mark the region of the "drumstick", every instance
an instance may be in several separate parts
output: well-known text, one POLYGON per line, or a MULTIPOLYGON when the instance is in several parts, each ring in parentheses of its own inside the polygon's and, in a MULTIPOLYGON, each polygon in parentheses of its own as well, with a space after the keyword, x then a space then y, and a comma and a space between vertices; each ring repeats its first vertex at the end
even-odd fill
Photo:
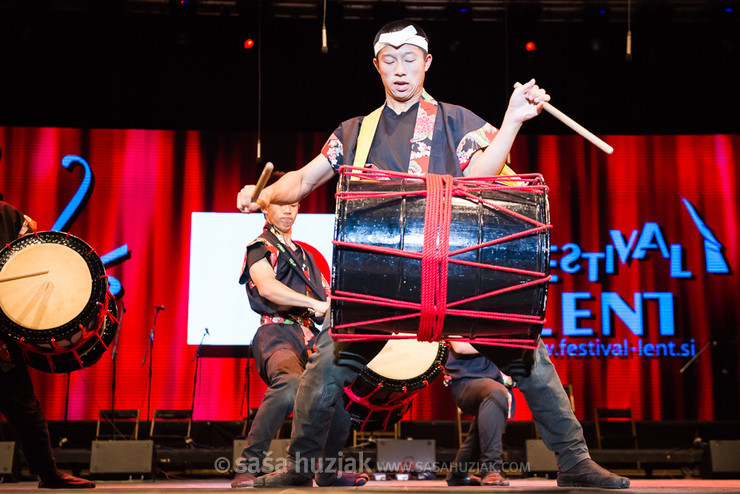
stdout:
POLYGON ((259 196, 271 174, 273 170, 274 166, 271 162, 267 162, 259 178, 254 190, 251 198, 251 202, 256 203, 259 196))
POLYGON ((40 271, 27 273, 0 278, 0 283, 10 281, 26 278, 42 275, 49 273, 49 270, 43 270, 45 271, 40 271))
MULTIPOLYGON (((599 138, 549 103, 545 101, 543 109, 549 113, 583 137, 592 143, 607 154, 612 154, 615 149, 599 138)), ((522 83, 516 82, 513 88, 518 88, 522 86, 522 83)))

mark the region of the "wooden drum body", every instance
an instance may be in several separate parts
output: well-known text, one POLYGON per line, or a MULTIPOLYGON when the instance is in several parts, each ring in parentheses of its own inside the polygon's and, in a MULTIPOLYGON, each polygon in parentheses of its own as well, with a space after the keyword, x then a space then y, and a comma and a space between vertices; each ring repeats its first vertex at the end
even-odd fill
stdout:
POLYGON ((547 189, 539 175, 521 175, 507 178, 475 179, 444 177, 444 196, 430 190, 429 179, 442 180, 439 175, 421 179, 393 173, 368 174, 375 180, 355 179, 345 170, 338 185, 332 280, 332 315, 335 333, 349 335, 360 333, 417 333, 420 340, 434 341, 454 337, 481 341, 523 339, 531 343, 539 337, 544 320, 549 272, 550 229, 547 189), (424 290, 436 290, 433 317, 439 322, 436 334, 422 338, 420 332, 424 309, 424 290), (450 207, 430 233, 428 204, 433 192, 440 208, 450 207), (430 263, 423 259, 431 234, 437 248, 443 245, 446 250, 430 263))

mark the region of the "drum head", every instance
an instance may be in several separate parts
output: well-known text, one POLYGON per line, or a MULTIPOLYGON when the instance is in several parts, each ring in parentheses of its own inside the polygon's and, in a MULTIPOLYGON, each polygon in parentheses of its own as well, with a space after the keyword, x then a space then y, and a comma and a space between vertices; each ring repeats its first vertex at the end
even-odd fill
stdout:
POLYGON ((372 359, 366 366, 377 374, 386 378, 401 381, 408 381, 423 375, 435 364, 441 345, 437 342, 423 342, 413 339, 399 339, 397 340, 389 340, 377 356, 372 359))
POLYGON ((16 240, 0 251, 0 280, 6 280, 0 282, 0 326, 15 340, 37 345, 48 344, 52 338, 59 340, 70 338, 95 319, 105 299, 108 287, 104 267, 101 260, 90 246, 80 239, 64 232, 48 231, 25 236, 16 240))
POLYGON ((47 270, 47 273, 0 283, 0 307, 7 317, 20 326, 33 330, 45 330, 57 327, 69 322, 82 312, 90 297, 92 289, 92 281, 86 263, 78 253, 66 245, 56 244, 36 244, 28 247, 9 259, 0 273, 1 279, 35 272, 40 273, 47 270))

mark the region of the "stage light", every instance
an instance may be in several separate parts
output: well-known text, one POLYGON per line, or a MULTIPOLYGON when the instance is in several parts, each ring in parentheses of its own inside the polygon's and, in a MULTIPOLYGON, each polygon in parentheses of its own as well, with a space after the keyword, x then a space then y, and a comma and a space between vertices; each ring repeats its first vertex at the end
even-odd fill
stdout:
POLYGON ((447 19, 452 22, 464 22, 466 23, 472 21, 473 17, 472 18, 473 12, 469 1, 455 1, 448 4, 447 19))
POLYGON ((534 42, 530 41, 526 43, 525 47, 526 51, 532 52, 536 51, 536 46, 534 42))
POLYGON ((195 14, 197 7, 197 0, 170 0, 169 3, 170 13, 180 15, 191 15, 195 14))
POLYGON ((589 5, 585 7, 585 20, 589 23, 604 23, 609 21, 611 16, 611 12, 609 6, 599 5, 589 5))
POLYGON ((254 47, 255 43, 253 39, 251 38, 247 38, 244 42, 244 49, 250 49, 254 47))

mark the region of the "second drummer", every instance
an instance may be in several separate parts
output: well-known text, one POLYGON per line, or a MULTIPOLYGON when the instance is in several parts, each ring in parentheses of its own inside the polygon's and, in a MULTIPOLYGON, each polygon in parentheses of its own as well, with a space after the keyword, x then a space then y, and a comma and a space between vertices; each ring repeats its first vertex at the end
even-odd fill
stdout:
MULTIPOLYGON (((261 316, 261 324, 251 344, 252 352, 259 375, 268 386, 252 424, 231 485, 235 488, 251 487, 261 471, 272 440, 284 421, 292 412, 299 381, 318 331, 314 323, 320 324, 329 307, 326 295, 328 287, 311 254, 292 240, 292 228, 298 214, 299 203, 286 204, 270 204, 263 211, 266 221, 262 234, 248 245, 239 282, 245 285, 251 308, 261 316)), ((337 455, 345 443, 350 431, 350 417, 341 405, 336 412, 325 448, 326 454, 337 455)), ((367 476, 338 475, 338 471, 315 476, 319 486, 344 486, 363 485, 367 480, 367 476)), ((277 172, 270 179, 279 178, 281 173, 277 172)))

